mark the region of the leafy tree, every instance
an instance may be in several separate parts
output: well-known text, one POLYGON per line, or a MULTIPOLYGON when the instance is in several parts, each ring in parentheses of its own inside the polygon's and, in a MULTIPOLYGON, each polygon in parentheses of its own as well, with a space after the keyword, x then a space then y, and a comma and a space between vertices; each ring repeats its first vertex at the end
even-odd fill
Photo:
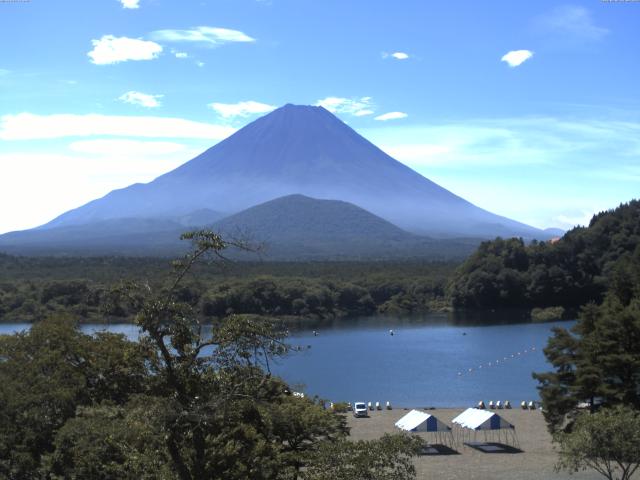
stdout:
POLYGON ((540 384, 539 388, 543 403, 545 417, 552 432, 570 426, 577 413, 577 405, 581 402, 589 402, 593 413, 598 402, 606 406, 624 405, 640 410, 640 298, 638 294, 640 285, 640 256, 636 253, 631 259, 623 257, 619 260, 620 266, 614 266, 615 270, 622 267, 628 275, 625 280, 613 283, 602 305, 587 304, 582 310, 578 321, 571 331, 556 329, 544 351, 555 371, 533 374, 540 384))
POLYGON ((327 442, 319 445, 307 469, 303 475, 303 480, 411 480, 415 478, 415 468, 411 458, 418 455, 422 447, 422 439, 406 434, 385 435, 378 440, 368 441, 344 441, 331 443, 327 442))
POLYGON ((478 248, 456 271, 448 286, 448 292, 454 307, 472 308, 519 307, 545 307, 558 306, 576 308, 590 302, 600 303, 612 282, 620 290, 631 296, 629 271, 624 262, 637 253, 640 242, 640 201, 634 200, 611 211, 601 213, 593 217, 588 228, 578 227, 568 232, 560 239, 552 243, 534 241, 527 245, 520 239, 498 239, 482 243, 478 248))
POLYGON ((95 337, 84 335, 76 328, 77 323, 71 316, 55 315, 33 325, 30 331, 0 338, 0 410, 3 416, 0 428, 0 476, 12 479, 38 479, 41 457, 53 449, 53 440, 57 432, 67 420, 74 417, 77 407, 101 401, 120 403, 126 401, 131 394, 143 391, 145 387, 146 355, 139 345, 128 342, 123 336, 103 333, 95 337))
POLYGON ((97 480, 120 479, 171 479, 175 478, 163 448, 161 424, 159 414, 165 409, 160 405, 146 398, 133 398, 127 406, 101 405, 90 407, 80 407, 74 417, 66 421, 55 437, 54 450, 44 458, 43 469, 54 479, 93 479, 97 480))
MULTIPOLYGON (((371 479, 414 478, 411 460, 416 444, 402 437, 386 437, 376 442, 345 442, 345 417, 324 409, 320 403, 293 397, 284 381, 270 376, 270 360, 289 351, 279 322, 265 317, 232 314, 213 324, 205 324, 198 312, 198 295, 182 284, 207 254, 219 260, 229 244, 212 232, 202 231, 183 235, 195 244, 192 251, 174 264, 174 273, 165 286, 138 282, 125 284, 116 295, 119 304, 137 313, 136 320, 142 331, 139 342, 128 342, 124 336, 105 334, 83 335, 69 316, 56 316, 35 324, 31 331, 0 339, 0 476, 13 480, 34 479, 126 478, 157 479, 295 480, 313 472, 320 476, 319 465, 327 459, 326 452, 340 451, 335 468, 371 479)), ((348 301, 363 305, 371 300, 364 288, 349 289, 348 301)), ((258 298, 275 298, 271 293, 258 298)), ((72 301, 63 308, 73 308, 72 301)))
POLYGON ((556 467, 557 471, 564 470, 575 472, 589 468, 595 470, 609 480, 629 480, 640 466, 640 412, 626 407, 617 407, 612 409, 604 409, 592 415, 584 413, 578 417, 570 433, 559 433, 555 438, 559 445, 559 453, 560 459, 556 467))

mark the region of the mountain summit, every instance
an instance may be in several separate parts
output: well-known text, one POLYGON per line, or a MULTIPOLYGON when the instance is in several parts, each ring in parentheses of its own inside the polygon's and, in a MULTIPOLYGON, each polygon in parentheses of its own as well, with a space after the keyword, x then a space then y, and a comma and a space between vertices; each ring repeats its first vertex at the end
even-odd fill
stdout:
POLYGON ((354 204, 408 231, 438 237, 475 237, 516 236, 544 238, 548 236, 542 231, 484 210, 457 196, 392 158, 322 107, 288 104, 254 121, 190 161, 147 184, 137 184, 118 190, 62 215, 40 228, 45 229, 65 227, 121 218, 162 218, 183 216, 198 210, 208 209, 228 215, 282 196, 300 194, 315 198, 340 200, 354 204))

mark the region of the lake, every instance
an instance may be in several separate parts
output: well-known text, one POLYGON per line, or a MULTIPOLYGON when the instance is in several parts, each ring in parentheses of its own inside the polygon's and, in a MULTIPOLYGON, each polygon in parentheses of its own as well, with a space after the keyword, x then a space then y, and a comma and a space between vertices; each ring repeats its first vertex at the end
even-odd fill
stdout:
MULTIPOLYGON (((460 407, 474 405, 480 400, 510 400, 514 406, 524 400, 535 400, 539 398, 531 372, 551 369, 542 352, 554 326, 570 327, 574 322, 538 323, 505 323, 503 318, 495 318, 496 324, 481 325, 442 314, 431 314, 414 317, 374 317, 313 323, 311 327, 292 330, 289 341, 302 349, 272 365, 272 372, 281 376, 295 389, 333 401, 389 402, 398 407, 460 407)), ((81 327, 88 333, 103 329, 124 334, 131 339, 137 338, 138 330, 134 325, 90 325, 81 327)), ((29 328, 29 324, 0 324, 0 335, 29 328)))

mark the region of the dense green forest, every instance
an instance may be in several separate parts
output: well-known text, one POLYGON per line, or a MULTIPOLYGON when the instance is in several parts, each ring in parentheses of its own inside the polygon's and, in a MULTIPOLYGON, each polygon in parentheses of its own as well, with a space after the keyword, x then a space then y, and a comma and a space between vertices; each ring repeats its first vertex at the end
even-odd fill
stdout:
POLYGON ((555 242, 533 242, 527 246, 521 239, 499 239, 482 243, 476 252, 464 262, 454 275, 448 290, 452 305, 457 308, 492 308, 516 306, 531 307, 563 306, 575 309, 589 302, 601 303, 609 284, 627 282, 632 257, 640 255, 640 201, 634 200, 615 209, 595 215, 588 226, 575 228, 555 242))
MULTIPOLYGON (((182 300, 189 302, 202 318, 211 320, 231 314, 255 314, 318 319, 327 319, 380 313, 399 314, 421 313, 451 309, 472 309, 562 307, 571 315, 588 302, 602 303, 608 285, 626 282, 631 257, 638 254, 640 239, 640 201, 633 201, 614 210, 595 215, 587 228, 575 228, 555 242, 533 242, 527 245, 520 239, 501 239, 485 242, 460 267, 456 263, 419 261, 353 262, 232 262, 198 265, 181 288, 182 300)), ((0 254, 0 322, 29 322, 53 312, 70 312, 87 322, 131 322, 133 313, 119 297, 119 286, 130 281, 143 281, 153 286, 159 283, 169 262, 165 259, 118 257, 19 257, 0 254)), ((542 311, 540 318, 557 318, 562 309, 542 311)))
MULTIPOLYGON (((439 310, 446 307, 445 293, 446 285, 455 265, 451 263, 411 262, 323 262, 296 263, 228 262, 223 266, 217 263, 197 266, 181 288, 181 299, 190 303, 202 318, 213 320, 231 314, 260 314, 322 319, 379 313, 401 314, 439 310)), ((99 258, 71 258, 19 257, 0 255, 0 320, 7 322, 33 321, 49 313, 58 312, 72 313, 84 321, 101 322, 119 322, 132 320, 133 312, 119 295, 119 286, 129 281, 142 281, 157 286, 170 262, 164 259, 107 257, 99 258)))
POLYGON ((374 479, 415 480, 415 468, 411 461, 421 446, 420 440, 405 434, 387 435, 377 440, 348 443, 345 416, 326 408, 322 400, 296 397, 282 380, 269 374, 269 359, 286 355, 289 350, 282 322, 267 317, 232 315, 204 330, 197 311, 181 289, 183 280, 205 253, 223 250, 224 242, 213 233, 200 232, 191 236, 196 244, 192 253, 174 264, 174 271, 155 287, 135 280, 122 287, 122 300, 133 313, 142 335, 135 343, 121 335, 103 332, 92 335, 82 334, 72 314, 53 313, 41 319, 28 331, 0 337, 0 478, 16 480, 88 479, 183 480, 215 479, 234 480, 286 480, 374 479))

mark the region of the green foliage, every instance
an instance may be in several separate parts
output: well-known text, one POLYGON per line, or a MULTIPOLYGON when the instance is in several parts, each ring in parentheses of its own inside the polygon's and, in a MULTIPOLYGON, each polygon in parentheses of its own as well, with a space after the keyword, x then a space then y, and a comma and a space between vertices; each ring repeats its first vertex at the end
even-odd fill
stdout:
POLYGON ((132 394, 144 391, 146 372, 145 362, 147 357, 140 345, 128 342, 122 335, 104 334, 94 337, 81 334, 76 328, 76 323, 71 317, 56 315, 34 325, 30 331, 0 338, 0 409, 4 418, 0 425, 0 475, 10 478, 39 478, 33 473, 38 471, 41 457, 52 450, 54 436, 67 420, 73 417, 78 407, 101 401, 124 403, 132 394))
MULTIPOLYGON (((190 304, 201 318, 212 320, 222 318, 232 313, 322 319, 379 313, 396 314, 417 313, 446 308, 445 286, 454 264, 412 262, 402 263, 311 263, 263 264, 240 262, 224 268, 203 262, 193 266, 194 275, 184 279, 175 294, 177 299, 190 304)), ((159 279, 165 278, 161 268, 166 266, 166 259, 127 259, 132 267, 127 271, 122 259, 112 258, 76 259, 11 257, 0 254, 0 322, 32 322, 50 313, 57 312, 73 313, 84 322, 134 322, 135 312, 125 295, 113 290, 123 279, 139 283, 147 283, 155 290, 163 287, 159 279)))
POLYGON ((587 304, 582 310, 578 321, 571 331, 556 329, 544 352, 555 370, 551 372, 534 374, 539 383, 540 393, 543 401, 545 416, 552 432, 564 427, 575 417, 577 403, 588 402, 595 408, 596 399, 606 406, 624 405, 640 410, 640 280, 640 250, 636 249, 634 256, 625 260, 625 270, 629 275, 623 284, 614 282, 602 305, 587 304))
POLYGON ((415 478, 415 468, 412 462, 412 457, 418 455, 422 447, 422 439, 406 434, 385 435, 378 440, 368 441, 345 441, 320 444, 314 454, 310 464, 302 476, 303 480, 410 480, 415 478))
POLYGON ((609 480, 629 480, 640 465, 640 412, 629 408, 619 407, 611 409, 604 409, 591 415, 584 413, 577 417, 571 433, 559 433, 555 438, 559 445, 559 453, 560 459, 556 467, 557 471, 564 470, 575 472, 589 468, 595 470, 609 480))
POLYGON ((463 263, 456 272, 448 288, 454 307, 472 308, 476 307, 487 308, 518 306, 541 307, 559 306, 576 308, 591 301, 600 303, 608 286, 612 283, 621 291, 631 294, 629 290, 630 280, 625 263, 634 253, 640 243, 640 201, 634 200, 611 211, 601 213, 593 217, 588 228, 574 228, 555 243, 534 242, 526 246, 521 239, 499 239, 482 243, 476 252, 463 263))
POLYGON ((535 308, 531 310, 531 318, 533 322, 547 322, 562 319, 565 311, 564 307, 558 306, 553 307, 541 308, 535 308))
POLYGON ((133 401, 124 406, 102 405, 91 407, 79 407, 75 417, 69 419, 57 433, 53 445, 54 451, 43 460, 43 470, 49 472, 52 478, 97 479, 170 479, 174 478, 169 465, 169 461, 163 448, 162 433, 159 423, 152 415, 160 412, 150 397, 144 397, 133 401))
MULTIPOLYGON (((140 342, 129 342, 123 336, 101 333, 91 336, 82 334, 71 316, 55 316, 35 324, 30 331, 0 338, 0 477, 11 479, 194 479, 257 480, 297 479, 309 466, 316 452, 336 442, 343 446, 347 432, 345 416, 326 410, 321 403, 292 396, 287 385, 269 374, 269 359, 288 352, 280 322, 255 315, 230 315, 212 325, 204 325, 197 313, 197 302, 182 285, 196 264, 210 252, 218 257, 227 244, 210 232, 195 232, 187 237, 195 243, 193 252, 174 264, 174 274, 160 287, 135 282, 122 285, 117 294, 121 307, 137 312, 136 320, 142 331, 140 342)), ((388 440, 378 453, 383 460, 368 468, 373 472, 409 471, 406 449, 388 440)), ((346 465, 361 463, 361 454, 355 451, 342 458, 346 465)), ((74 290, 52 288, 53 297, 72 295, 74 290)), ((352 299, 364 295, 358 289, 352 299)))

